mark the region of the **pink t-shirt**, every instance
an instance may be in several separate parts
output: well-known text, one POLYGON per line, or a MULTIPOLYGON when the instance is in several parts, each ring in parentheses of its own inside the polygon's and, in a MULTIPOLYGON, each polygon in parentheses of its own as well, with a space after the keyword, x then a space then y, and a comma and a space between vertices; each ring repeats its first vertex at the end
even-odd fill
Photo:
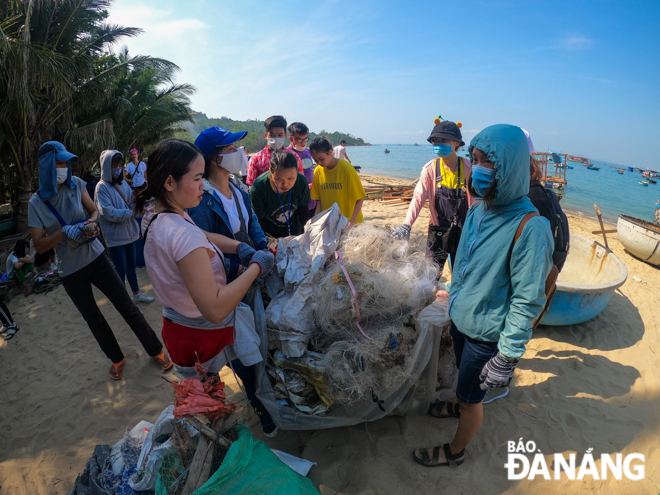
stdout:
POLYGON ((223 258, 217 254, 215 249, 201 229, 194 224, 188 214, 184 212, 184 217, 171 213, 162 213, 151 223, 154 213, 147 211, 142 221, 142 233, 149 225, 146 243, 144 247, 145 264, 156 295, 163 306, 174 310, 184 316, 192 318, 202 317, 191 296, 185 284, 177 263, 183 258, 196 249, 203 247, 207 250, 218 286, 226 286, 226 278, 223 258))

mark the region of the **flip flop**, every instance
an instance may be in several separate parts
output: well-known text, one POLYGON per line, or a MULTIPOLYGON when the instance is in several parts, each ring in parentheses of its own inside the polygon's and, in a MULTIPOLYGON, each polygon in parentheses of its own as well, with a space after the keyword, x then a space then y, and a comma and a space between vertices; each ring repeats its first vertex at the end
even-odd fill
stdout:
POLYGON ((162 352, 158 355, 152 357, 156 361, 160 368, 166 371, 173 367, 173 364, 170 359, 168 355, 167 355, 163 352, 162 352))
POLYGON ((125 358, 119 363, 113 363, 111 366, 110 375, 111 379, 116 380, 121 380, 123 376, 123 372, 125 364, 125 358))
POLYGON ((440 445, 433 448, 432 457, 429 457, 427 449, 422 449, 422 458, 418 457, 414 450, 412 455, 414 460, 418 463, 426 467, 438 467, 442 466, 455 467, 459 466, 464 462, 464 458, 460 460, 457 459, 465 456, 465 449, 456 454, 452 454, 450 449, 449 444, 444 444, 442 447, 444 451, 447 461, 442 463, 439 462, 440 445))
POLYGON ((433 404, 429 410, 430 415, 436 418, 460 418, 460 407, 458 403, 453 404, 452 402, 439 401, 433 404), (442 409, 445 404, 447 404, 447 410, 448 414, 441 414, 442 409))
POLYGON ((7 331, 7 334, 4 339, 6 341, 11 340, 18 331, 19 329, 19 327, 15 325, 11 326, 10 326, 7 331))

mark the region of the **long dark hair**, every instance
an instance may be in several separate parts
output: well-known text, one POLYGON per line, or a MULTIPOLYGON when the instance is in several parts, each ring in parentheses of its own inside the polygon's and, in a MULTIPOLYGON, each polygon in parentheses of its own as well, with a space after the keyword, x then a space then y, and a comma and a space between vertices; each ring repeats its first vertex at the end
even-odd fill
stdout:
POLYGON ((21 239, 18 239, 13 249, 14 254, 19 258, 25 257, 27 249, 29 248, 29 242, 25 240, 21 239))
POLYGON ((140 212, 144 209, 145 201, 153 197, 167 209, 172 209, 171 205, 167 199, 167 192, 163 186, 170 176, 178 183, 185 174, 189 172, 191 164, 197 156, 202 154, 199 148, 185 140, 170 138, 160 142, 149 154, 148 183, 147 189, 136 196, 135 212, 140 212))

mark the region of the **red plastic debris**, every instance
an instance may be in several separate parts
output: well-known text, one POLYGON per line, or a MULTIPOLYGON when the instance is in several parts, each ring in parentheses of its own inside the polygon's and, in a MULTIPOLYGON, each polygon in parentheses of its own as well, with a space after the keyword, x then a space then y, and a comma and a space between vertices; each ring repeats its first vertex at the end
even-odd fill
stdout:
POLYGON ((172 381, 175 397, 175 404, 174 415, 176 419, 204 414, 210 421, 229 415, 237 409, 236 405, 226 399, 226 395, 224 391, 225 384, 221 382, 217 374, 207 374, 206 370, 197 362, 196 368, 200 378, 186 378, 179 384, 172 381))

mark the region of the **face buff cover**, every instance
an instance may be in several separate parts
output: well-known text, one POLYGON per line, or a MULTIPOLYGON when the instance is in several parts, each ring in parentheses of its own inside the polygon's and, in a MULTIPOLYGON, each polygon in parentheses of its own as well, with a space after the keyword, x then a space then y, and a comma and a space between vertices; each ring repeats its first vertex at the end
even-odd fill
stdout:
POLYGON ((483 196, 491 184, 495 176, 495 169, 490 169, 476 165, 472 165, 472 185, 475 191, 479 197, 483 197, 483 196))

